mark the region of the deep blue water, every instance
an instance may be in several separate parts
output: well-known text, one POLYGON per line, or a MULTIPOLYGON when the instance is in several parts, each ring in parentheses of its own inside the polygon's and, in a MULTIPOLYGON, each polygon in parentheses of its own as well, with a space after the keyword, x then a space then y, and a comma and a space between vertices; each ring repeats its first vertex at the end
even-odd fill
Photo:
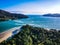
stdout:
POLYGON ((16 20, 12 20, 8 21, 0 22, 0 32, 2 32, 14 27, 26 25, 27 24, 39 27, 47 28, 52 29, 60 29, 60 17, 46 17, 38 15, 29 15, 29 18, 16 20))

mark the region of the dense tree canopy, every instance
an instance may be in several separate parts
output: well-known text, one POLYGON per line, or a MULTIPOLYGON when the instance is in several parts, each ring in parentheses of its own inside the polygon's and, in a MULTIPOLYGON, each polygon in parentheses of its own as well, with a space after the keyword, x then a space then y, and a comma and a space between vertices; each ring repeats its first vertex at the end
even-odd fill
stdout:
POLYGON ((52 29, 48 30, 43 28, 30 26, 28 25, 23 26, 21 27, 21 31, 19 33, 12 37, 12 39, 4 41, 1 43, 0 44, 1 45, 60 45, 60 30, 58 31, 54 29, 52 29))

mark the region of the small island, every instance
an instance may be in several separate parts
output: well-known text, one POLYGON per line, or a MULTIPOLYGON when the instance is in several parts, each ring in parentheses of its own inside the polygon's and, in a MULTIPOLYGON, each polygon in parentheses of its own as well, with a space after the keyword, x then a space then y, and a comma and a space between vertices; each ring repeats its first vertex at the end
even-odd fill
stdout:
POLYGON ((1 10, 0 11, 0 21, 12 20, 25 18, 27 18, 29 17, 23 14, 21 14, 11 13, 7 11, 1 10))
POLYGON ((42 16, 53 17, 60 17, 60 14, 45 14, 42 16))

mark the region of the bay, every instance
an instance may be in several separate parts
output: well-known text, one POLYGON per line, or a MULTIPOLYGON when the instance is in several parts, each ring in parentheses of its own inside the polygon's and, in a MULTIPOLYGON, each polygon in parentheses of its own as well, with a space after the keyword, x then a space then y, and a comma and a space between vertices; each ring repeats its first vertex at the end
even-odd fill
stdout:
POLYGON ((21 26, 28 24, 34 26, 46 28, 53 29, 60 29, 60 17, 46 17, 38 15, 26 15, 30 18, 23 19, 13 20, 8 21, 0 22, 0 33, 5 31, 9 29, 14 27, 21 26))

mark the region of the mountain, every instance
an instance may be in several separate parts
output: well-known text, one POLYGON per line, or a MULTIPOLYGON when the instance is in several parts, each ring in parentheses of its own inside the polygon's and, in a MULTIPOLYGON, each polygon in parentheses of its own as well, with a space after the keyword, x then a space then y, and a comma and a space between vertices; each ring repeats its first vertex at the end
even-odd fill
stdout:
POLYGON ((60 14, 45 14, 42 16, 53 17, 60 17, 60 14))
POLYGON ((7 12, 9 11, 0 10, 0 21, 13 19, 19 19, 23 18, 27 18, 29 17, 23 14, 19 14, 13 13, 7 12))

